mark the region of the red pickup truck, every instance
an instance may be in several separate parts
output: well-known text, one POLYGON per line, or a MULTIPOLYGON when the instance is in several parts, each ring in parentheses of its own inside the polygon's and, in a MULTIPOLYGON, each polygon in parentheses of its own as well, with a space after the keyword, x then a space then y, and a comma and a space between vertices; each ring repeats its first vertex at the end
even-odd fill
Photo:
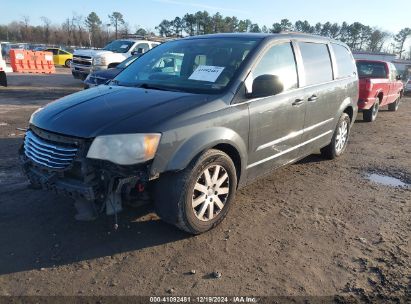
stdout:
POLYGON ((400 77, 397 73, 395 66, 391 62, 368 60, 356 60, 359 79, 359 95, 358 108, 363 111, 363 119, 368 122, 371 122, 375 120, 377 116, 379 108, 382 106, 388 105, 389 111, 397 111, 399 103, 404 91, 403 84, 400 77))

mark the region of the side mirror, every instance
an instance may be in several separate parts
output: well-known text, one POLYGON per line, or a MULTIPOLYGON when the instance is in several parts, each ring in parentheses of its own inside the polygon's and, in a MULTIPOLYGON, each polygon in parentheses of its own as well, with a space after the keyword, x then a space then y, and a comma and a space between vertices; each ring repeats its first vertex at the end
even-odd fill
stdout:
POLYGON ((396 80, 402 80, 402 76, 401 75, 397 75, 396 78, 396 80))
POLYGON ((119 63, 111 63, 110 66, 110 68, 116 68, 118 64, 119 66, 119 63))
POLYGON ((254 79, 252 86, 252 93, 250 94, 252 98, 258 98, 270 96, 278 94, 284 91, 284 87, 279 77, 275 75, 261 75, 254 79))

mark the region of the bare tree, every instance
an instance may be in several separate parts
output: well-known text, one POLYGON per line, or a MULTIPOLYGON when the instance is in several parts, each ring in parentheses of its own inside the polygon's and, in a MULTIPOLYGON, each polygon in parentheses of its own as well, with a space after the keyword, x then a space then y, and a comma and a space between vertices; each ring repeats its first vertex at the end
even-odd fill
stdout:
POLYGON ((44 37, 46 43, 49 43, 50 39, 50 30, 51 20, 48 18, 44 16, 43 16, 40 18, 43 23, 43 27, 44 37))
POLYGON ((22 32, 23 40, 27 41, 31 40, 30 33, 31 29, 30 28, 29 22, 30 24, 30 17, 26 15, 24 16, 22 16, 22 20, 23 30, 22 32))
POLYGON ((73 19, 72 17, 75 27, 76 25, 76 32, 77 36, 75 40, 76 40, 76 44, 78 44, 81 46, 83 45, 84 41, 84 35, 85 31, 84 26, 84 20, 83 16, 79 15, 78 15, 75 13, 73 13, 73 19))

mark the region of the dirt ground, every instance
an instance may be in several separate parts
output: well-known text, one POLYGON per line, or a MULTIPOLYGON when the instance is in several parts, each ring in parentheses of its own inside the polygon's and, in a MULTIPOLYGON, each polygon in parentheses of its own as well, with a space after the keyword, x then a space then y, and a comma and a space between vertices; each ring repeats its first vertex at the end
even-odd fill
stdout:
POLYGON ((10 88, 0 88, 0 295, 202 295, 307 296, 332 296, 353 297, 364 300, 405 301, 411 297, 411 137, 411 98, 404 98, 397 113, 381 110, 375 123, 363 123, 361 113, 353 128, 349 145, 344 156, 337 160, 327 161, 314 154, 298 163, 278 170, 240 191, 228 217, 215 229, 202 235, 192 237, 160 221, 149 206, 140 209, 128 210, 122 214, 120 228, 117 232, 111 231, 103 218, 91 223, 79 223, 74 220, 75 210, 70 200, 45 191, 31 190, 19 170, 17 154, 24 132, 15 128, 25 128, 30 115, 37 107, 59 97, 81 89, 81 83, 64 72, 53 76, 9 75, 10 88), (405 187, 390 187, 371 182, 366 178, 369 173, 379 173, 398 178, 409 185, 405 187), (221 272, 221 278, 213 278, 214 271, 221 272))

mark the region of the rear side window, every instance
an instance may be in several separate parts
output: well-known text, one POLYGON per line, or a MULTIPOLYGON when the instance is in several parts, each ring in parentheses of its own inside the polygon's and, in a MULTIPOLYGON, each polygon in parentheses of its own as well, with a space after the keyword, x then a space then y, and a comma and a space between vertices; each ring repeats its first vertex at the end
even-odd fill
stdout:
POLYGON ((336 65, 337 69, 336 78, 343 78, 353 76, 355 72, 356 66, 355 68, 354 60, 349 50, 343 46, 336 44, 332 44, 332 47, 336 61, 336 65))
POLYGON ((260 61, 257 65, 252 74, 254 79, 262 75, 274 75, 279 77, 283 85, 285 91, 292 89, 297 88, 298 81, 297 77, 296 64, 293 50, 290 43, 275 45, 270 48, 263 56, 260 61))
POLYGON ((386 66, 383 62, 361 61, 357 61, 356 65, 357 65, 358 72, 359 78, 388 78, 387 75, 386 66))
POLYGON ((44 51, 51 52, 54 54, 52 55, 58 55, 58 49, 47 49, 44 51))
POLYGON ((323 44, 315 43, 308 43, 300 42, 299 45, 303 61, 305 72, 306 85, 309 86, 310 85, 319 84, 333 80, 333 76, 332 67, 331 63, 330 56, 327 45, 323 44))

